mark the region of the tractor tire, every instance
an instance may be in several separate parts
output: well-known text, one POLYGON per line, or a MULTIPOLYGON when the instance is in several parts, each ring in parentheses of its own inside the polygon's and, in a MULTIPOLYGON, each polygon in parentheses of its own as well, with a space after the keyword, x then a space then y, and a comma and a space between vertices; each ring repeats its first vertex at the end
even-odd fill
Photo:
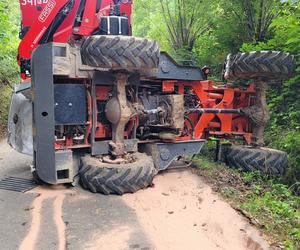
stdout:
POLYGON ((225 63, 225 68, 224 79, 231 80, 245 80, 254 79, 267 80, 280 80, 289 78, 292 76, 296 66, 295 60, 293 55, 286 53, 275 51, 259 51, 253 52, 239 53, 235 55, 228 55, 227 59, 225 63))
POLYGON ((147 187, 151 185, 154 177, 158 173, 154 165, 153 161, 151 157, 141 153, 135 153, 136 160, 134 163, 124 164, 112 164, 100 162, 100 160, 96 158, 89 155, 85 156, 81 158, 81 166, 79 173, 80 182, 84 189, 87 189, 94 193, 101 193, 106 195, 113 194, 121 195, 127 193, 133 193, 139 190, 147 187))
POLYGON ((237 168, 246 171, 258 171, 264 174, 272 176, 283 176, 288 166, 288 157, 286 152, 281 151, 273 149, 260 147, 240 146, 234 146, 232 145, 227 148, 225 152, 225 160, 227 164, 231 167, 237 168))
POLYGON ((82 45, 81 50, 81 55, 83 64, 94 67, 108 68, 114 70, 125 70, 129 72, 151 72, 157 70, 159 63, 160 51, 158 42, 143 38, 138 38, 126 36, 112 36, 98 35, 96 36, 92 36, 87 38, 82 45))

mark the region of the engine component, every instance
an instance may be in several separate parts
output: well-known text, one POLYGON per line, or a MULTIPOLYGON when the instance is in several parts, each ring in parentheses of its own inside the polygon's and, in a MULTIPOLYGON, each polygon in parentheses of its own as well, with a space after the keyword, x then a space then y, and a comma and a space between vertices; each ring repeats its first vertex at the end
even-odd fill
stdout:
POLYGON ((140 116, 142 125, 164 128, 171 128, 177 130, 182 130, 184 127, 184 95, 164 95, 154 96, 150 95, 146 96, 144 95, 139 98, 141 103, 144 108, 144 112, 140 116))

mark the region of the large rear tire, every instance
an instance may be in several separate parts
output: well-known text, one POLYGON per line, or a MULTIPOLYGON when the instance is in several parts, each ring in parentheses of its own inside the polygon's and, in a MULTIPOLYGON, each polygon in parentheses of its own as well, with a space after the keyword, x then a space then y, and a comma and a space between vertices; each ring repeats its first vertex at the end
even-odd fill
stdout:
POLYGON ((79 172, 80 182, 83 188, 87 189, 95 193, 101 193, 106 195, 113 194, 121 195, 127 193, 133 193, 139 190, 147 187, 151 185, 154 177, 158 173, 154 165, 153 161, 151 157, 141 153, 134 153, 135 162, 127 164, 115 164, 103 163, 98 159, 89 155, 87 155, 81 158, 81 167, 79 172))
POLYGON ((290 54, 276 51, 257 51, 253 52, 239 53, 235 55, 228 55, 226 62, 224 78, 228 80, 233 80, 244 79, 248 80, 250 79, 273 80, 287 79, 287 78, 291 77, 296 66, 294 56, 290 54))
POLYGON ((158 70, 160 51, 158 42, 149 39, 124 36, 112 36, 98 35, 94 36, 88 37, 82 45, 81 52, 82 60, 84 64, 95 67, 107 68, 115 70, 125 70, 131 72, 144 72, 158 70))
POLYGON ((275 176, 283 176, 288 166, 288 157, 286 152, 281 151, 273 149, 260 147, 240 146, 236 146, 232 145, 226 149, 225 156, 225 160, 228 165, 235 168, 241 169, 245 171, 259 171, 265 174, 275 176))

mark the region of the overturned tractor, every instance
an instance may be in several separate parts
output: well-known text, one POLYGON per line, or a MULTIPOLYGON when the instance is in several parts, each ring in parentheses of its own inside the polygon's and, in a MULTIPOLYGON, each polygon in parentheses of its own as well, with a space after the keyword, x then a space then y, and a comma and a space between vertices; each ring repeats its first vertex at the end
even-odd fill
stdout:
POLYGON ((172 167, 172 163, 185 156, 198 154, 206 141, 212 136, 221 140, 225 139, 235 144, 239 142, 247 146, 231 146, 224 152, 229 164, 249 170, 259 169, 281 175, 287 163, 287 157, 285 153, 260 147, 263 143, 263 132, 269 116, 266 104, 266 94, 267 82, 274 79, 284 79, 290 77, 294 67, 294 57, 286 53, 268 51, 244 53, 228 57, 224 69, 224 76, 229 82, 223 85, 216 85, 198 68, 178 65, 167 53, 160 52, 159 45, 155 40, 131 37, 131 1, 95 0, 50 0, 37 2, 37 6, 26 2, 21 2, 22 18, 21 42, 19 48, 19 64, 21 69, 22 83, 16 87, 12 99, 9 122, 8 141, 19 152, 34 155, 33 172, 36 179, 51 184, 72 183, 78 175, 83 187, 92 191, 107 194, 120 194, 136 191, 151 185, 153 178, 158 172, 172 167), (246 87, 237 87, 233 84, 238 80, 252 80, 246 87))

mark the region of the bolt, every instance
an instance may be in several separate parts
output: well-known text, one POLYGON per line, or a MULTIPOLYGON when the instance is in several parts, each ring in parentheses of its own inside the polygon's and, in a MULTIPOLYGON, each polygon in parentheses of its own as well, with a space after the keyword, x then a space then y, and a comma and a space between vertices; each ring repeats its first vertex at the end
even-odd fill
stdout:
POLYGON ((89 23, 89 19, 87 17, 85 20, 85 23, 89 23))
POLYGON ((71 107, 72 107, 72 103, 69 103, 68 106, 71 107))

